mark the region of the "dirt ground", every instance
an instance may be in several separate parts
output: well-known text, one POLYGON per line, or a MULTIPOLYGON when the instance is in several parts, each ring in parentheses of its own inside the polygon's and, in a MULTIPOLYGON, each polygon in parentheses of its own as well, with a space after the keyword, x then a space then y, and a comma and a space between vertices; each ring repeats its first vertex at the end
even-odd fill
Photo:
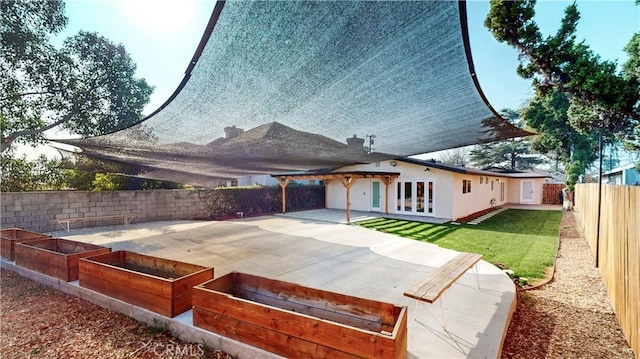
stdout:
POLYGON ((573 212, 565 212, 561 223, 560 234, 560 246, 553 280, 537 289, 519 292, 517 307, 508 330, 502 353, 502 358, 634 358, 634 354, 627 343, 617 322, 600 275, 595 267, 588 244, 581 234, 573 212))
POLYGON ((0 357, 4 359, 15 358, 182 358, 231 358, 231 356, 202 345, 184 342, 173 336, 161 322, 145 324, 119 313, 108 310, 78 298, 63 293, 22 277, 8 270, 2 270, 0 286, 0 357))

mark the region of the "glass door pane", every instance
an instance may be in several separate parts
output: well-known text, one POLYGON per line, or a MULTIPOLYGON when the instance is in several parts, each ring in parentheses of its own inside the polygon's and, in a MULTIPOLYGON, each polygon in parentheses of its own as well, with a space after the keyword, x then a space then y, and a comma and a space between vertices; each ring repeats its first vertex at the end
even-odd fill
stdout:
POLYGON ((402 182, 398 182, 397 185, 397 210, 400 211, 402 210, 402 197, 403 199, 402 192, 402 182))
POLYGON ((432 214, 434 213, 433 210, 434 210, 433 205, 433 191, 434 183, 433 181, 429 181, 428 184, 428 195, 427 199, 428 207, 428 213, 432 214))
POLYGON ((412 182, 404 182, 404 211, 407 212, 411 212, 413 208, 412 187, 412 182))
POLYGON ((419 181, 417 182, 416 183, 416 211, 419 213, 424 213, 425 211, 425 182, 419 181))
POLYGON ((380 209, 380 182, 376 181, 372 181, 372 208, 376 209, 380 209))

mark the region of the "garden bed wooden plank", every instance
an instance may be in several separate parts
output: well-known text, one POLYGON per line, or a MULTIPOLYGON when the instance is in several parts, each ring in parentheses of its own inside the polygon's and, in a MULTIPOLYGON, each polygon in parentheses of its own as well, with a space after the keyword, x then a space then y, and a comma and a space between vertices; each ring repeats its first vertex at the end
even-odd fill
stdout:
POLYGON ((328 358, 332 357, 359 358, 406 358, 407 338, 406 320, 407 308, 302 286, 296 284, 238 273, 231 273, 195 287, 193 294, 193 315, 194 325, 288 357, 328 358))
POLYGON ((85 287, 169 317, 173 317, 192 308, 192 292, 193 286, 207 281, 213 278, 214 268, 207 267, 125 251, 117 251, 109 254, 82 259, 80 263, 80 286, 85 287))
POLYGON ((23 242, 16 245, 15 254, 15 260, 17 265, 63 280, 68 282, 78 280, 78 267, 80 258, 92 256, 111 252, 110 248, 102 246, 81 242, 57 238, 47 239, 23 242))
POLYGON ((19 228, 0 229, 0 255, 12 261, 15 261, 15 247, 17 243, 21 243, 29 241, 45 239, 49 239, 52 237, 38 232, 30 231, 19 228))

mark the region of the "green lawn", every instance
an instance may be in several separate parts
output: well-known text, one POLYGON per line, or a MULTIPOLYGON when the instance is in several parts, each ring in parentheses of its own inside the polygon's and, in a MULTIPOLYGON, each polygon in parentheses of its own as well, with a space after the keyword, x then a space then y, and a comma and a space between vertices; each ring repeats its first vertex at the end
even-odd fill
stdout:
POLYGON ((483 259, 492 263, 501 263, 512 270, 515 276, 533 279, 544 277, 545 268, 552 265, 557 249, 559 227, 562 216, 562 211, 522 210, 510 209, 500 213, 477 225, 458 225, 446 224, 440 225, 393 219, 380 218, 355 223, 358 225, 401 236, 435 244, 442 247, 459 251, 483 254, 483 259))

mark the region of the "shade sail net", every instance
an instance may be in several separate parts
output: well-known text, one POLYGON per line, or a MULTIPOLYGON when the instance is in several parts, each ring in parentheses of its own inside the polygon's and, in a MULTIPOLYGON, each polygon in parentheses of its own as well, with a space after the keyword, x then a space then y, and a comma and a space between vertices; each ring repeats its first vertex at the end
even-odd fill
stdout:
POLYGON ((209 26, 182 83, 172 98, 157 111, 133 127, 99 137, 61 141, 81 147, 83 155, 121 165, 134 175, 200 185, 212 185, 222 178, 235 178, 243 175, 305 170, 371 162, 519 136, 528 134, 510 125, 494 113, 482 95, 475 79, 469 53, 464 3, 449 1, 344 1, 230 1, 216 4, 209 26))

